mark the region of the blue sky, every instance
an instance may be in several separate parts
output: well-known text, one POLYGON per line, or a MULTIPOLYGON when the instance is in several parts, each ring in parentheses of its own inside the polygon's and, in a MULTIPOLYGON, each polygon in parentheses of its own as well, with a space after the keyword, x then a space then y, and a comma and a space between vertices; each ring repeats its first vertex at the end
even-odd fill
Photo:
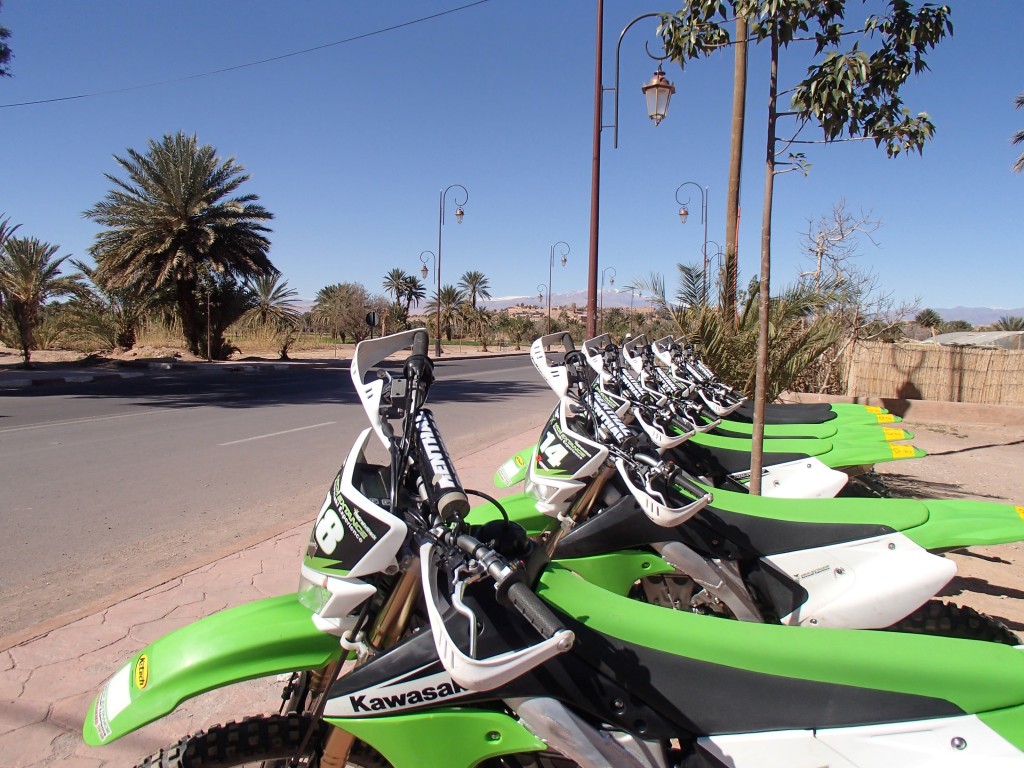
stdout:
MULTIPOLYGON (((0 80, 0 211, 27 234, 61 246, 61 253, 84 257, 98 229, 80 213, 103 198, 118 167, 112 157, 180 130, 240 162, 252 178, 245 186, 274 214, 271 257, 291 286, 308 298, 326 284, 355 280, 376 293, 391 267, 418 272, 422 250, 437 250, 439 190, 460 183, 470 192, 463 224, 455 225, 451 192, 443 238, 442 281, 454 283, 469 268, 486 273, 494 296, 533 296, 548 277, 550 246, 560 240, 571 246, 566 267, 555 264, 554 293, 587 288, 596 3, 592 0, 493 0, 419 23, 408 22, 459 7, 468 0, 399 0, 386 3, 175 0, 174 4, 127 0, 3 0, 0 24, 12 30, 13 77, 0 80), (318 50, 204 76, 196 76, 320 46, 318 50), (96 93, 100 95, 25 106, 8 105, 96 93), (398 25, 393 31, 328 45, 398 25)), ((775 188, 773 286, 784 284, 806 267, 801 232, 840 201, 883 222, 872 243, 862 243, 858 265, 874 271, 895 297, 933 307, 1024 307, 1021 261, 1023 178, 1009 169, 1023 147, 1009 144, 1024 119, 1012 101, 1024 88, 1020 39, 1024 7, 1018 0, 950 0, 955 31, 929 58, 930 70, 903 91, 908 108, 930 113, 938 132, 923 154, 890 160, 869 141, 807 149, 811 175, 781 175, 775 188)), ((653 22, 634 25, 622 46, 619 149, 603 131, 600 266, 614 268, 618 287, 657 271, 674 283, 677 264, 700 261, 699 199, 690 185, 691 220, 680 225, 674 192, 685 181, 709 187, 709 239, 723 244, 732 75, 731 53, 665 71, 677 88, 667 120, 655 128, 647 117, 639 87, 657 66, 644 52, 644 41, 656 42, 653 22)), ((759 258, 767 74, 765 50, 751 49, 740 243, 741 281, 756 273, 759 258)), ((626 23, 641 14, 678 6, 605 0, 605 86, 612 86, 615 42, 626 23)), ((798 81, 806 54, 795 50, 783 60, 782 84, 798 81)), ((850 22, 865 15, 859 2, 849 2, 850 22)))

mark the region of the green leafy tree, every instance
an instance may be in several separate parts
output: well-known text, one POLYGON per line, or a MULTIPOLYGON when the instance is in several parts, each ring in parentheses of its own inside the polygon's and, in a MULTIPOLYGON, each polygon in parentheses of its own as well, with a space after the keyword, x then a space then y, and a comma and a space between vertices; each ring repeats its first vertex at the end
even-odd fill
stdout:
POLYGON ((127 178, 104 174, 116 187, 83 215, 107 228, 98 234, 90 251, 97 265, 96 277, 111 289, 134 288, 145 291, 172 286, 186 344, 194 354, 201 354, 203 326, 197 300, 207 292, 197 290, 203 276, 214 271, 230 279, 222 285, 237 285, 238 280, 278 273, 268 257, 270 243, 264 233, 271 231, 261 223, 273 218, 253 194, 236 194, 249 177, 233 158, 221 161, 212 145, 199 145, 196 136, 165 135, 160 143, 150 139, 145 154, 129 148, 126 157, 113 157, 127 178))
POLYGON ((295 299, 299 292, 289 288, 286 280, 281 280, 280 275, 266 275, 247 279, 244 283, 244 288, 248 295, 248 307, 239 319, 240 323, 257 332, 269 335, 274 341, 281 359, 288 360, 288 350, 297 337, 302 318, 295 299))
POLYGON ((465 294, 469 300, 471 306, 475 309, 477 305, 477 298, 485 300, 491 298, 489 280, 482 272, 476 271, 467 271, 460 278, 457 285, 465 294))
POLYGON ((507 337, 517 351, 521 350, 524 341, 530 343, 538 334, 534 321, 525 314, 513 314, 507 310, 502 310, 495 320, 495 325, 498 330, 507 337))
POLYGON ((963 320, 954 320, 950 321, 944 321, 939 328, 940 333, 963 332, 970 332, 974 331, 974 326, 969 321, 963 320))
MULTIPOLYGON (((11 72, 9 66, 10 61, 13 57, 13 53, 6 41, 10 39, 11 33, 9 29, 0 25, 0 77, 11 77, 11 72)), ((0 1, 0 7, 2 7, 2 1, 0 1)))
MULTIPOLYGON (((1019 155, 1012 168, 1014 172, 1021 173, 1024 169, 1024 153, 1019 155)), ((1024 143, 1024 130, 1015 133, 1011 140, 1014 145, 1024 143)), ((1024 93, 1016 95, 1014 102, 1015 108, 1019 109, 1024 107, 1024 93)))
POLYGON ((368 335, 369 329, 365 321, 365 316, 370 309, 375 309, 384 302, 377 302, 360 283, 339 283, 327 286, 318 291, 311 314, 315 326, 335 339, 340 339, 343 343, 351 338, 356 342, 360 341, 368 335))
MULTIPOLYGON (((4 313, 14 329, 22 354, 24 367, 28 368, 31 364, 31 352, 36 346, 35 334, 41 320, 44 305, 53 298, 74 294, 81 288, 76 277, 61 276, 60 267, 69 256, 57 257, 58 246, 43 242, 36 238, 11 236, 2 237, 2 249, 0 253, 0 296, 2 296, 4 313)), ((6 222, 0 227, 5 228, 6 222)))
MULTIPOLYGON (((926 69, 925 55, 952 30, 949 7, 924 4, 915 9, 908 0, 886 0, 883 15, 869 15, 859 27, 846 26, 846 0, 814 3, 807 0, 694 0, 674 14, 663 14, 661 31, 667 54, 681 65, 727 46, 731 42, 725 24, 741 17, 750 37, 738 43, 766 43, 769 47, 765 188, 762 213, 758 327, 751 492, 759 494, 769 354, 771 231, 774 179, 778 173, 809 168, 804 153, 792 151, 803 144, 826 144, 841 140, 871 140, 891 157, 906 152, 920 152, 935 130, 927 114, 910 115, 899 94, 909 77, 926 69), (779 91, 780 52, 805 41, 812 49, 803 80, 790 89, 779 91), (788 92, 791 97, 789 109, 779 109, 779 97, 788 92), (806 138, 803 132, 809 126, 818 126, 819 137, 806 138), (788 130, 780 120, 793 123, 788 130)), ((727 269, 734 272, 736 254, 726 253, 727 269)))

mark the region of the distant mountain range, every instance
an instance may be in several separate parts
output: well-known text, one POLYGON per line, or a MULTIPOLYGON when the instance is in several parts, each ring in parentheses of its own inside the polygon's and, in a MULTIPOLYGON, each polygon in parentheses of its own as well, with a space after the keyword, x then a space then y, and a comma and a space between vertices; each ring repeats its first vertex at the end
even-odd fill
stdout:
POLYGON ((1024 307, 1009 309, 982 307, 965 307, 959 306, 952 308, 932 308, 944 321, 965 320, 976 326, 983 326, 990 325, 1007 316, 1024 317, 1024 307))
MULTIPOLYGON (((1007 316, 1024 317, 1024 307, 1012 308, 970 307, 957 306, 952 308, 932 307, 944 321, 965 320, 976 326, 990 325, 1007 316)), ((603 307, 638 308, 649 306, 649 299, 641 293, 627 290, 606 288, 603 294, 603 307)), ((546 297, 539 300, 537 294, 496 297, 479 303, 494 311, 518 305, 530 305, 542 308, 546 308, 546 297)), ((552 307, 567 307, 574 303, 581 308, 585 308, 587 303, 587 293, 584 289, 552 294, 552 307)), ((313 302, 309 300, 297 301, 300 311, 307 311, 312 308, 313 302)), ((425 311, 423 303, 419 308, 414 308, 414 313, 425 311)), ((602 298, 599 292, 598 303, 602 306, 602 298)))

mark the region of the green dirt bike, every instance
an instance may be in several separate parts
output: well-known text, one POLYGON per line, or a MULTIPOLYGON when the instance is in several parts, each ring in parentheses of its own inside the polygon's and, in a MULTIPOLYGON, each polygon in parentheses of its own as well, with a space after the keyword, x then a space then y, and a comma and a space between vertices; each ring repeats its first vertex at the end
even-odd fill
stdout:
MULTIPOLYGON (((1024 536, 1023 508, 986 502, 843 499, 787 499, 759 497, 715 487, 688 474, 676 454, 677 442, 693 432, 680 426, 671 412, 661 420, 650 403, 625 401, 591 382, 590 369, 568 339, 561 339, 562 350, 549 359, 541 338, 532 351, 545 379, 556 383, 560 402, 529 455, 515 456, 500 473, 500 485, 525 479, 527 492, 501 501, 509 516, 545 545, 548 555, 565 563, 640 548, 659 557, 656 569, 628 574, 645 600, 671 607, 752 621, 823 627, 912 629, 932 620, 948 626, 989 624, 988 636, 1007 637, 1004 627, 966 608, 930 600, 957 572, 954 562, 939 555, 953 548, 1020 541, 1024 536), (661 496, 680 508, 701 502, 700 508, 678 525, 644 507, 645 498, 661 496), (671 476, 669 487, 653 488, 649 479, 671 476)), ((493 506, 474 509, 470 522, 495 514, 493 506)), ((588 579, 603 579, 591 560, 586 572, 588 579)))
MULTIPOLYGON (((282 712, 211 727, 151 756, 143 765, 226 768, 246 764, 435 768, 574 766, 656 768, 875 766, 1024 766, 1024 655, 1007 644, 873 631, 819 630, 731 621, 644 604, 553 561, 515 523, 500 516, 474 527, 465 522, 469 504, 430 410, 424 407, 432 376, 425 331, 417 330, 360 343, 351 374, 372 426, 357 438, 314 523, 298 593, 254 602, 198 621, 151 644, 113 675, 89 710, 83 733, 88 744, 106 744, 166 714, 190 696, 248 679, 291 671, 293 677, 282 712), (411 347, 402 371, 367 377, 389 355, 411 347), (387 450, 386 464, 366 458, 374 434, 387 450)), ((675 486, 651 479, 657 494, 675 486)), ((643 567, 622 556, 623 571, 643 567)))

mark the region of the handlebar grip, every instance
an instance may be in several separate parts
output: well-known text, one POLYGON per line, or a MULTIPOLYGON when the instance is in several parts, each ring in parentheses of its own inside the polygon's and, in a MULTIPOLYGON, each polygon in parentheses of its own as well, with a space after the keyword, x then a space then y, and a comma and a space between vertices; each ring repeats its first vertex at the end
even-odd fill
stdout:
POLYGON ((690 494, 696 499, 700 499, 709 494, 708 490, 702 487, 685 475, 679 473, 674 480, 675 484, 690 494))
POLYGON ((426 355, 428 347, 428 333, 424 331, 414 335, 412 344, 411 355, 416 356, 426 355))
POLYGON ((553 612, 536 594, 529 586, 522 582, 515 582, 508 588, 507 595, 510 602, 541 636, 547 639, 566 628, 553 612))

